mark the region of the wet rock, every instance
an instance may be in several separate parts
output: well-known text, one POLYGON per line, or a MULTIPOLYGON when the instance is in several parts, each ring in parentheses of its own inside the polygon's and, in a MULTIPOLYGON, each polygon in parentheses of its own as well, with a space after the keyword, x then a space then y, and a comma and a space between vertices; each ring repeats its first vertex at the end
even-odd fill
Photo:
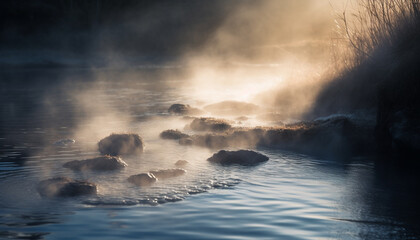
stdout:
POLYGON ((207 159, 209 161, 214 163, 218 163, 222 165, 231 165, 235 164, 239 165, 248 166, 256 165, 260 163, 268 161, 269 159, 268 157, 262 154, 252 151, 248 150, 230 151, 229 151, 222 150, 217 153, 216 153, 211 157, 207 159))
POLYGON ((188 138, 190 136, 187 134, 185 134, 178 130, 174 130, 170 129, 171 130, 166 130, 161 133, 160 136, 163 139, 171 139, 176 140, 184 138, 188 138))
POLYGON ((178 160, 175 164, 175 166, 177 166, 181 167, 186 165, 190 163, 189 162, 185 160, 178 160))
POLYGON ((197 108, 194 108, 189 105, 183 104, 174 104, 169 107, 168 112, 172 114, 183 115, 198 115, 203 113, 203 111, 197 108))
POLYGON ((59 177, 55 178, 49 179, 40 182, 37 189, 39 193, 42 197, 50 197, 48 198, 57 197, 73 197, 85 195, 92 195, 97 193, 97 186, 93 183, 85 181, 80 181, 65 177, 59 177))
POLYGON ((189 126, 189 128, 195 131, 205 131, 218 132, 222 132, 230 129, 233 127, 226 120, 211 118, 197 118, 193 120, 189 126))
POLYGON ((171 178, 175 177, 180 176, 186 173, 187 172, 183 169, 177 168, 179 169, 172 169, 158 170, 150 171, 150 173, 156 177, 158 179, 164 179, 171 178))
POLYGON ((157 182, 158 179, 152 174, 150 173, 140 173, 142 174, 133 175, 128 178, 127 181, 134 184, 138 186, 149 186, 156 182, 157 182))
POLYGON ((260 107, 254 104, 244 102, 234 101, 225 101, 221 102, 205 106, 204 109, 209 112, 213 114, 224 115, 249 115, 257 113, 260 109, 260 107))
POLYGON ((144 146, 142 138, 137 134, 111 134, 111 135, 99 141, 98 146, 99 152, 104 155, 118 156, 119 155, 127 155, 138 154, 143 152, 143 146, 144 146))
POLYGON ((73 169, 71 170, 80 171, 90 170, 99 171, 108 171, 121 169, 127 166, 128 166, 122 159, 118 157, 106 156, 100 156, 102 157, 91 158, 93 159, 71 161, 64 164, 63 167, 73 169))

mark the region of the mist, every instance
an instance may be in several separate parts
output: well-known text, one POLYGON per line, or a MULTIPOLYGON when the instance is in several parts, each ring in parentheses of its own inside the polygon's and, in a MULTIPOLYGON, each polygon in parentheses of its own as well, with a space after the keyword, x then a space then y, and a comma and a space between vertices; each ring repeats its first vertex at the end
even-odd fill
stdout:
POLYGON ((133 238, 220 239, 261 237, 275 239, 362 238, 395 239, 396 235, 413 239, 418 237, 418 193, 419 111, 417 71, 420 10, 415 0, 356 0, 352 1, 334 0, 125 0, 59 0, 17 1, 0 1, 0 190, 0 237, 42 239, 46 236, 53 238, 133 238))

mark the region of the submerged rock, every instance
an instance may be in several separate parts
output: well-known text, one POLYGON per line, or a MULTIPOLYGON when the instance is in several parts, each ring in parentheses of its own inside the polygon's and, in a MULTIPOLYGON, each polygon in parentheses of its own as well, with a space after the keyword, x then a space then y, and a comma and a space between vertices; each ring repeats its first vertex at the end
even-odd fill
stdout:
POLYGON ((172 114, 185 115, 198 115, 203 113, 203 111, 197 108, 194 108, 189 105, 183 104, 174 104, 169 107, 168 112, 172 114))
POLYGON ((192 130, 197 131, 205 131, 218 132, 222 132, 230 129, 233 127, 226 120, 211 118, 197 118, 193 120, 189 126, 192 130))
POLYGON ((109 155, 113 156, 124 155, 138 154, 143 152, 143 146, 144 146, 142 138, 137 134, 111 134, 111 135, 99 141, 98 146, 99 152, 104 155, 109 155))
POLYGON ((216 153, 211 157, 207 159, 208 161, 221 164, 222 165, 232 165, 234 164, 246 166, 256 165, 260 163, 268 161, 269 159, 268 157, 262 154, 252 151, 248 150, 230 151, 229 151, 222 150, 217 153, 216 153))
POLYGON ((178 130, 174 130, 170 129, 171 130, 166 130, 161 133, 160 136, 163 139, 171 139, 176 140, 184 138, 188 138, 189 136, 188 134, 182 133, 182 132, 178 130))
POLYGON ((76 160, 68 162, 63 165, 63 167, 78 171, 90 170, 101 171, 107 171, 121 169, 127 166, 128 166, 122 159, 118 157, 106 156, 100 156, 102 157, 91 158, 93 159, 81 160, 76 160))
POLYGON ((152 174, 150 173, 140 173, 142 174, 133 175, 128 178, 127 181, 134 184, 138 186, 149 186, 156 182, 157 182, 158 179, 152 174))
POLYGON ((189 162, 185 160, 178 160, 175 164, 175 166, 184 166, 188 164, 189 164, 189 162))
POLYGON ((80 181, 65 177, 58 177, 39 182, 37 190, 42 197, 50 197, 48 198, 57 197, 71 197, 96 194, 97 192, 97 186, 93 183, 85 181, 80 181))
POLYGON ((175 177, 180 176, 186 173, 187 172, 183 169, 177 168, 179 169, 172 169, 158 170, 150 171, 150 173, 154 175, 156 178, 161 179, 171 178, 175 177))
POLYGON ((227 115, 248 115, 257 113, 260 109, 260 107, 254 104, 244 102, 234 101, 224 101, 206 106, 203 108, 207 111, 211 112, 212 114, 227 115))

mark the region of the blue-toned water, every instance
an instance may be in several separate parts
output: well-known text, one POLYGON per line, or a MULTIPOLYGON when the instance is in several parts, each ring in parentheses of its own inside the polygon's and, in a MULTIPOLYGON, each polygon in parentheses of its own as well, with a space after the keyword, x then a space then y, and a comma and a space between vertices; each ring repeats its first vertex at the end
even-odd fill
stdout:
POLYGON ((172 128, 182 129, 191 119, 166 114, 166 110, 172 103, 181 102, 200 105, 187 95, 189 86, 177 68, 171 69, 140 69, 127 74, 121 74, 122 70, 15 70, 1 72, 0 189, 0 239, 416 239, 420 238, 418 196, 419 183, 416 171, 398 168, 390 164, 379 164, 377 160, 364 158, 342 159, 323 159, 288 151, 261 148, 253 149, 270 157, 269 161, 255 167, 224 167, 211 164, 206 161, 216 150, 190 146, 181 146, 176 141, 162 140, 158 137, 161 131, 172 128), (145 152, 141 156, 124 158, 130 167, 117 172, 99 173, 88 172, 78 173, 61 167, 64 162, 97 156, 96 141, 113 132, 136 132, 142 136, 146 144, 145 152), (55 176, 66 176, 78 179, 87 179, 98 184, 99 196, 68 199, 42 199, 36 190, 37 182, 55 176), (188 160, 187 175, 159 182, 149 188, 140 188, 127 183, 126 177, 151 170, 172 168, 178 159, 188 160), (68 138, 76 139, 75 144, 53 145, 56 141, 68 138))

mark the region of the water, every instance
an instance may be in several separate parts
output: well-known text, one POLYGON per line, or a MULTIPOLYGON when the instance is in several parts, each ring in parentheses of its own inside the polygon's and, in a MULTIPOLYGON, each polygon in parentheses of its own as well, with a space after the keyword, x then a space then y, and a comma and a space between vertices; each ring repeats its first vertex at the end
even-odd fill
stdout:
POLYGON ((268 162, 255 167, 223 167, 211 164, 205 160, 217 150, 179 145, 173 141, 158 139, 159 132, 171 128, 181 128, 191 120, 167 115, 166 110, 170 104, 177 102, 200 104, 189 97, 189 86, 180 70, 176 69, 139 69, 127 74, 121 70, 23 70, 5 71, 1 72, 0 189, 0 239, 139 239, 367 239, 416 239, 420 238, 418 196, 419 182, 415 172, 363 158, 347 159, 321 159, 311 156, 280 150, 259 148, 255 149, 271 158, 268 162), (76 173, 61 167, 67 161, 97 156, 96 141, 110 133, 127 131, 139 133, 145 139, 146 149, 143 155, 124 159, 130 166, 122 171, 103 173, 76 173), (42 199, 35 190, 38 181, 55 176, 66 176, 78 179, 87 179, 98 184, 99 196, 70 199, 42 199), (135 187, 125 181, 128 176, 154 169, 172 168, 178 159, 188 160, 187 175, 159 182, 148 188, 135 187), (73 137, 77 143, 55 147, 55 141, 73 137))

